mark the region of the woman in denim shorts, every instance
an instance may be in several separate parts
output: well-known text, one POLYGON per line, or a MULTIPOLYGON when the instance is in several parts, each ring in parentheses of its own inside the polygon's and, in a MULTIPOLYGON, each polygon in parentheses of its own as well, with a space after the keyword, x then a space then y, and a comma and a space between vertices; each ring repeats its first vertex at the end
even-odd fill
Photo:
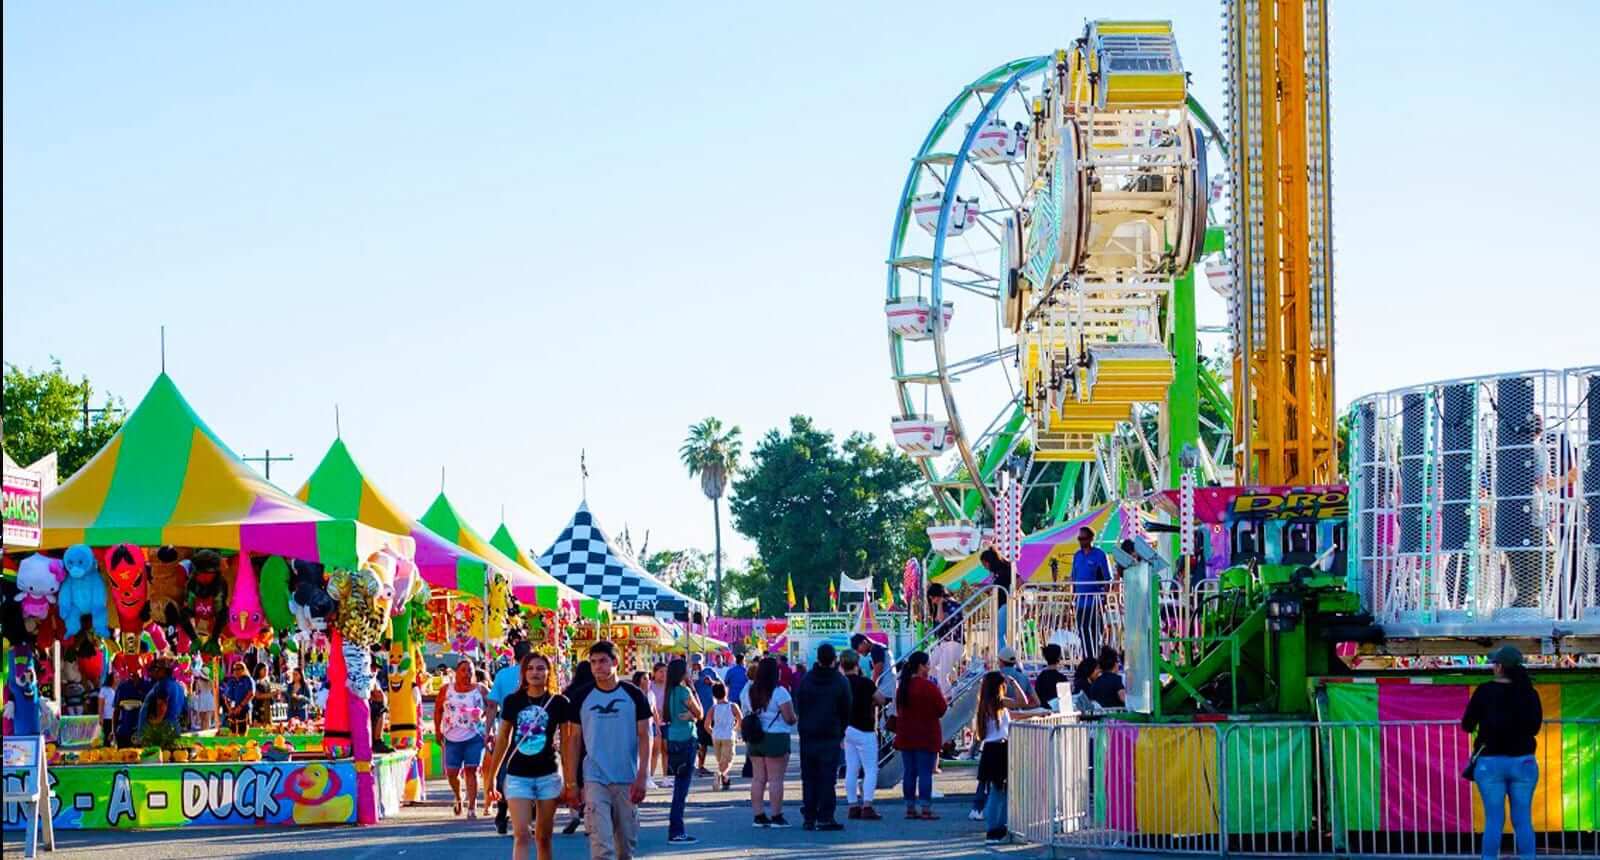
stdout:
MULTIPOLYGON (((530 843, 537 845, 537 860, 550 860, 553 855, 552 836, 554 815, 564 787, 558 764, 557 745, 560 724, 568 720, 568 699, 549 690, 550 664, 543 655, 529 654, 523 658, 520 667, 522 686, 503 701, 493 761, 489 772, 496 773, 506 757, 505 793, 514 837, 513 860, 528 860, 530 843)), ((496 792, 490 787, 491 799, 496 792)))
POLYGON ((435 733, 443 747, 444 769, 454 797, 453 812, 459 816, 464 808, 460 782, 465 782, 465 808, 469 819, 476 818, 476 801, 478 794, 478 770, 483 760, 487 691, 475 679, 473 662, 469 659, 463 659, 456 664, 454 681, 440 690, 435 707, 435 733))

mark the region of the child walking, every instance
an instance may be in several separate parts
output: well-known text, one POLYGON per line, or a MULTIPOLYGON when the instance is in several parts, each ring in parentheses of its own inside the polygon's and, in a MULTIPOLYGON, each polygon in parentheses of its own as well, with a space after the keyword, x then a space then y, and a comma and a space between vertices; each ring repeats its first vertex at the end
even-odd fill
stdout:
POLYGON ((712 685, 714 703, 707 717, 716 758, 718 786, 720 790, 728 790, 731 785, 730 772, 734 749, 736 727, 742 719, 742 712, 737 704, 728 701, 728 691, 725 685, 719 682, 712 685))

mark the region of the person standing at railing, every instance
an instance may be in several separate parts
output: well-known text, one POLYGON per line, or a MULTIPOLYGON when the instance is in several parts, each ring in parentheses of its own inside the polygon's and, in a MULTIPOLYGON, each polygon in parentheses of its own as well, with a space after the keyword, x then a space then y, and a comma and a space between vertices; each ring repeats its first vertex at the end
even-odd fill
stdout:
POLYGON ((996 845, 1009 841, 1007 813, 1008 739, 1011 720, 1009 709, 1026 707, 1026 700, 1014 697, 1015 686, 1002 671, 992 671, 985 674, 981 682, 975 720, 975 730, 982 746, 978 770, 979 781, 988 787, 984 810, 987 844, 996 845))
POLYGON ((903 789, 907 808, 906 819, 936 820, 940 817, 932 810, 932 780, 935 762, 943 741, 940 721, 947 709, 947 703, 937 684, 930 680, 930 658, 926 652, 916 651, 908 657, 902 670, 895 700, 894 747, 902 753, 903 789))
POLYGON ((930 615, 934 622, 932 634, 934 642, 930 656, 930 673, 942 693, 949 695, 952 679, 963 650, 964 636, 961 625, 963 620, 961 606, 949 596, 944 586, 938 583, 932 583, 927 592, 930 615))
POLYGON ((1504 644, 1488 656, 1494 670, 1494 680, 1475 689, 1462 718, 1462 729, 1475 735, 1475 758, 1469 769, 1483 801, 1485 826, 1481 856, 1486 859, 1499 857, 1507 799, 1518 858, 1534 858, 1535 843, 1532 819, 1532 799, 1540 773, 1534 754, 1543 719, 1541 703, 1516 647, 1504 644))
POLYGON ((991 575, 991 584, 997 587, 996 600, 998 619, 998 647, 1004 648, 1008 643, 1008 599, 1013 580, 1013 572, 1011 563, 1003 558, 992 547, 984 550, 980 557, 980 562, 991 575))
POLYGON ((1071 572, 1078 632, 1085 655, 1095 654, 1100 648, 1103 610, 1106 588, 1112 577, 1108 559, 1104 551, 1093 545, 1095 534, 1092 528, 1082 527, 1077 536, 1079 548, 1073 557, 1071 572))

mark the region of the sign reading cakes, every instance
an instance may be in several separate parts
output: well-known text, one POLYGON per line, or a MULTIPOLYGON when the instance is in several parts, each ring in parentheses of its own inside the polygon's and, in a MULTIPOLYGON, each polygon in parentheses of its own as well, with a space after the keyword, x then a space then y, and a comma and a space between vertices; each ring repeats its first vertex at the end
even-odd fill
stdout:
POLYGON ((4 521, 3 544, 9 548, 38 547, 42 537, 41 509, 42 505, 42 476, 38 473, 6 464, 3 475, 3 517, 4 521))

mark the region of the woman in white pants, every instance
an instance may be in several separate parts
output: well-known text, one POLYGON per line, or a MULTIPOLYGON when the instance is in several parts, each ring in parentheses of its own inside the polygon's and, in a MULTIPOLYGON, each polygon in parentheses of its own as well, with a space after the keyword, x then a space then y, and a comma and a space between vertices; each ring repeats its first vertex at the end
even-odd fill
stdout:
POLYGON ((845 789, 849 819, 879 820, 882 816, 873 808, 878 770, 878 750, 877 727, 879 710, 888 703, 888 698, 879 691, 873 680, 863 675, 860 669, 860 655, 850 649, 841 656, 840 665, 850 685, 851 697, 850 718, 845 730, 845 789))

